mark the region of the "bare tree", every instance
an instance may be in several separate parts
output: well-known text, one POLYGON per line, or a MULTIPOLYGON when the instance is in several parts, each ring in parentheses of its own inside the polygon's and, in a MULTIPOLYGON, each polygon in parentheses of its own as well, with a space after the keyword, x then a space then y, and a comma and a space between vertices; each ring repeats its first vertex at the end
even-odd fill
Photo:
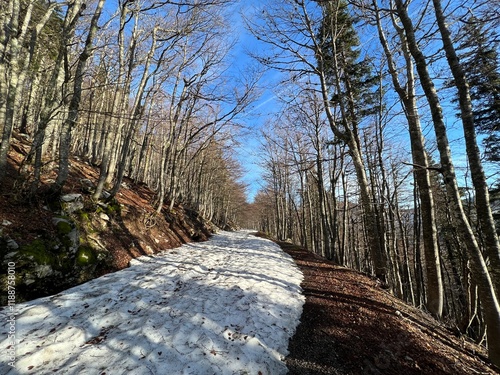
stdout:
POLYGON ((403 74, 398 74, 399 70, 391 48, 388 43, 382 22, 382 16, 377 1, 373 0, 371 3, 377 27, 379 38, 385 54, 389 72, 392 78, 393 86, 401 101, 409 127, 415 178, 418 188, 420 203, 420 211, 422 215, 422 222, 423 240, 426 264, 427 284, 427 307, 431 313, 437 317, 442 317, 444 295, 437 235, 437 231, 434 208, 434 202, 431 189, 429 165, 420 124, 415 86, 414 67, 406 38, 404 33, 390 13, 386 16, 390 17, 392 26, 396 29, 399 40, 398 46, 404 57, 403 74))
POLYGON ((55 3, 45 6, 41 17, 37 21, 36 25, 31 25, 33 9, 37 1, 29 0, 21 18, 21 1, 9 1, 1 5, 0 26, 0 68, 0 110, 0 122, 2 126, 2 138, 0 144, 0 182, 5 176, 8 151, 17 113, 21 105, 20 93, 28 71, 32 68, 31 63, 34 57, 38 36, 58 5, 55 3), (29 45, 30 50, 26 51, 25 45, 29 45), (33 28, 29 34, 29 27, 33 28))
POLYGON ((274 48, 274 55, 266 56, 255 56, 261 63, 279 70, 289 72, 293 79, 300 79, 304 76, 309 75, 316 77, 314 82, 323 100, 327 120, 334 135, 348 146, 349 153, 353 161, 360 190, 362 203, 365 215, 368 238, 375 273, 385 284, 387 259, 383 236, 378 231, 377 219, 372 204, 372 194, 366 172, 359 140, 358 130, 360 119, 354 104, 356 100, 352 85, 347 75, 343 75, 343 64, 347 63, 339 41, 350 28, 348 24, 336 24, 335 20, 338 15, 346 10, 342 2, 331 2, 318 4, 312 1, 285 1, 277 5, 266 6, 261 13, 262 23, 248 19, 246 24, 257 38, 274 48), (321 38, 319 27, 323 25, 321 38))
MULTIPOLYGON (((446 18, 439 0, 433 0, 435 13, 447 60, 454 78, 454 82, 458 92, 460 111, 464 132, 467 155, 471 173, 472 180, 475 191, 475 198, 477 209, 477 214, 481 230, 484 237, 485 247, 485 252, 491 264, 489 268, 496 289, 497 299, 500 299, 500 246, 490 205, 488 187, 481 159, 481 154, 479 150, 474 122, 474 117, 469 87, 466 77, 459 60, 451 38, 451 34, 446 24, 446 18)), ((500 362, 500 351, 498 359, 500 362)))
MULTIPOLYGON (((68 109, 68 115, 61 128, 61 134, 59 150, 59 165, 57 178, 51 189, 54 193, 60 193, 67 179, 68 175, 71 140, 71 133, 78 120, 80 112, 80 105, 82 93, 82 85, 84 78, 84 72, 86 68, 88 59, 92 57, 93 53, 93 45, 98 29, 98 23, 106 0, 99 0, 92 16, 89 27, 86 39, 82 50, 78 57, 78 61, 74 75, 73 89, 71 94, 71 98, 68 109)), ((70 72, 66 72, 66 76, 70 76, 70 72)))
POLYGON ((441 163, 440 170, 443 175, 449 198, 453 206, 453 220, 458 229, 467 249, 471 262, 472 276, 478 288, 487 326, 488 346, 489 356, 493 363, 500 364, 500 307, 492 278, 472 228, 466 216, 459 191, 453 162, 451 157, 451 153, 441 105, 433 82, 428 71, 428 63, 420 48, 416 39, 414 26, 408 14, 407 5, 401 0, 395 0, 397 14, 404 29, 410 52, 416 64, 416 68, 431 111, 441 163))

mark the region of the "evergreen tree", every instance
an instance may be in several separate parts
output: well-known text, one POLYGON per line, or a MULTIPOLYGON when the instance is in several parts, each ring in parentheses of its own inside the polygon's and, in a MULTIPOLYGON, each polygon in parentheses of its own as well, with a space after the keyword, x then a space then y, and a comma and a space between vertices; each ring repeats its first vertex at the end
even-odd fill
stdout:
POLYGON ((353 102, 345 103, 349 111, 343 115, 348 122, 358 122, 364 117, 376 112, 376 107, 378 95, 374 88, 377 83, 378 77, 372 73, 371 60, 367 57, 361 58, 360 42, 354 25, 355 21, 350 15, 347 3, 343 0, 325 3, 319 2, 323 9, 323 20, 318 31, 318 39, 321 43, 324 56, 326 76, 328 84, 332 87, 336 87, 331 97, 331 104, 339 107, 341 101, 353 98, 353 102))
POLYGON ((360 200, 363 206, 368 242, 367 246, 370 251, 375 274, 386 286, 389 281, 387 277, 387 252, 385 238, 380 220, 381 216, 378 207, 372 203, 376 200, 369 183, 360 138, 359 127, 362 119, 380 108, 375 106, 377 94, 373 88, 377 78, 371 74, 369 59, 361 57, 360 44, 347 4, 344 0, 317 2, 322 11, 322 17, 314 38, 316 59, 318 65, 317 70, 322 86, 322 93, 328 120, 334 135, 348 146, 360 188, 360 200))
POLYGON ((478 133, 485 134, 487 138, 483 140, 487 160, 496 162, 500 161, 500 63, 498 53, 500 44, 492 31, 486 29, 487 25, 474 17, 470 17, 462 30, 463 40, 459 47, 461 60, 470 88, 470 93, 473 105, 474 122, 478 133))

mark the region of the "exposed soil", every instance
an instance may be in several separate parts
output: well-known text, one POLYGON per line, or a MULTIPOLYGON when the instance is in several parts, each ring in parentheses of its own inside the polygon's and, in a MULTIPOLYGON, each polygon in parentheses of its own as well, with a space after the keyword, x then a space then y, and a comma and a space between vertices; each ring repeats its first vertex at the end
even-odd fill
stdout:
MULTIPOLYGON (((188 242, 206 240, 212 234, 213 225, 203 219, 195 212, 177 204, 171 212, 166 205, 158 215, 153 204, 155 196, 153 191, 143 184, 137 184, 126 177, 116 198, 120 208, 104 221, 99 218, 98 203, 93 201, 84 181, 89 179, 95 186, 99 176, 99 168, 86 161, 76 158, 71 160, 69 177, 62 194, 77 193, 82 194, 85 212, 90 223, 80 223, 83 231, 87 225, 92 229, 82 235, 92 238, 92 243, 107 252, 105 264, 101 264, 96 271, 95 277, 127 267, 131 259, 143 255, 148 255, 161 251, 174 248, 188 242)), ((22 163, 30 148, 30 143, 19 134, 15 134, 8 160, 8 174, 0 186, 0 234, 12 239, 20 246, 26 245, 39 238, 49 238, 54 235, 55 228, 51 221, 55 214, 49 207, 53 199, 47 193, 51 184, 55 181, 57 164, 47 161, 42 174, 41 183, 35 194, 29 194, 30 168, 26 168, 20 173, 22 163)), ((79 221, 79 215, 73 215, 72 220, 79 221)), ((50 292, 55 293, 59 291, 56 286, 50 292)), ((5 249, 0 249, 1 260, 5 249)), ((42 297, 38 295, 29 298, 42 297)))
POLYGON ((280 242, 280 246, 293 257, 305 276, 302 286, 306 299, 300 324, 289 346, 290 353, 286 360, 291 375, 334 374, 433 374, 467 375, 476 374, 496 374, 500 373, 488 362, 486 350, 464 337, 457 337, 451 330, 428 314, 405 303, 381 288, 377 280, 350 269, 338 266, 292 244, 280 242))
MULTIPOLYGON (((498 370, 488 363, 486 350, 464 337, 459 337, 450 329, 419 309, 409 306, 380 287, 377 280, 352 270, 340 267, 290 243, 279 243, 295 260, 305 276, 302 286, 306 300, 300 324, 289 345, 290 355, 285 359, 291 375, 334 374, 468 374, 499 374, 498 370)), ((107 228, 99 233, 99 239, 110 253, 112 260, 103 272, 110 272, 126 267, 131 258, 176 247, 185 242, 205 239, 211 234, 204 222, 192 211, 177 206, 171 213, 164 209, 161 215, 156 214, 152 204, 154 193, 146 187, 126 179, 117 199, 122 209, 111 219, 107 228)), ((20 163, 30 147, 20 137, 13 142, 13 151, 9 156, 10 170, 0 192, 0 223, 7 221, 12 224, 2 225, 4 234, 12 238, 20 245, 28 243, 40 236, 49 234, 53 229, 51 222, 52 213, 46 208, 47 202, 42 194, 26 200, 26 176, 17 179, 20 163)), ((82 190, 82 179, 97 180, 99 170, 85 161, 72 160, 70 178, 63 193, 81 192, 88 203, 90 195, 82 190)), ((50 185, 55 175, 49 163, 42 180, 41 192, 50 185)))

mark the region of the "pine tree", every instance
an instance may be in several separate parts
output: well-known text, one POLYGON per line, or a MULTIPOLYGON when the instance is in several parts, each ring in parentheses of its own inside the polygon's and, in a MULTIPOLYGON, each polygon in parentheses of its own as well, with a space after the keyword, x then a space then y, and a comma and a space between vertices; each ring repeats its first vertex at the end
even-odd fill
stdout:
POLYGON ((353 101, 347 104, 348 112, 343 115, 348 122, 359 122, 362 118, 375 113, 378 94, 374 88, 379 78, 372 73, 371 60, 367 57, 361 58, 360 42, 354 26, 355 20, 351 17, 346 1, 340 0, 330 4, 323 4, 323 21, 318 31, 318 39, 323 47, 327 83, 332 87, 336 86, 340 89, 333 92, 331 99, 332 104, 338 106, 342 100, 348 100, 352 97, 353 101))
POLYGON ((348 147, 354 166, 360 190, 360 198, 364 212, 368 242, 375 274, 383 283, 387 285, 387 255, 385 239, 380 221, 381 216, 378 207, 372 203, 375 201, 367 176, 359 134, 359 127, 363 118, 373 113, 375 109, 380 109, 375 106, 377 95, 374 85, 377 81, 377 77, 371 74, 370 63, 369 59, 361 57, 359 38, 354 27, 354 21, 350 14, 347 4, 344 0, 318 2, 322 11, 322 20, 319 26, 315 38, 315 49, 319 75, 322 82, 322 88, 328 120, 335 136, 343 141, 348 147))
POLYGON ((459 46, 461 62, 470 87, 470 93, 473 105, 474 122, 478 133, 487 135, 483 142, 487 160, 496 162, 500 161, 500 62, 498 52, 500 44, 492 31, 486 29, 487 25, 474 17, 470 17, 462 30, 463 38, 462 42, 459 46))

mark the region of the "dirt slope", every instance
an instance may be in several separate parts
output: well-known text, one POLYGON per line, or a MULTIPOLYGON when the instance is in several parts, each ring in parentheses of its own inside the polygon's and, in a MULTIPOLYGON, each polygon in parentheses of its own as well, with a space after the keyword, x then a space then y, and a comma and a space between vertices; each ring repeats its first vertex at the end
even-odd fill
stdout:
MULTIPOLYGON (((19 169, 31 145, 21 136, 16 134, 9 157, 9 169, 7 177, 0 187, 0 282, 5 280, 8 262, 16 264, 16 301, 20 302, 55 293, 104 274, 125 268, 131 259, 143 255, 149 255, 162 250, 175 248, 186 242, 205 240, 213 233, 214 226, 193 211, 178 205, 171 212, 166 205, 160 214, 156 213, 153 203, 155 196, 153 191, 143 184, 136 184, 132 180, 125 178, 121 189, 112 203, 94 202, 91 197, 93 188, 98 180, 99 168, 77 158, 71 161, 70 176, 62 194, 78 195, 80 207, 72 213, 61 212, 60 207, 46 192, 56 176, 54 162, 48 162, 42 177, 42 182, 37 194, 29 196, 30 169, 20 175, 19 169), (73 253, 63 250, 60 231, 63 226, 54 224, 54 218, 60 221, 67 221, 71 227, 76 227, 79 240, 73 253), (90 259, 94 261, 82 264, 81 260, 90 259)), ((6 303, 5 282, 0 285, 0 306, 6 303)))
POLYGON ((302 271, 305 278, 302 285, 306 299, 300 325, 289 346, 290 354, 286 360, 291 375, 334 374, 430 374, 468 375, 473 374, 496 374, 500 372, 488 363, 486 352, 483 348, 462 337, 455 336, 452 331, 422 311, 406 304, 378 286, 377 281, 358 272, 338 266, 298 247, 287 243, 279 243, 282 248, 292 256, 302 271))

